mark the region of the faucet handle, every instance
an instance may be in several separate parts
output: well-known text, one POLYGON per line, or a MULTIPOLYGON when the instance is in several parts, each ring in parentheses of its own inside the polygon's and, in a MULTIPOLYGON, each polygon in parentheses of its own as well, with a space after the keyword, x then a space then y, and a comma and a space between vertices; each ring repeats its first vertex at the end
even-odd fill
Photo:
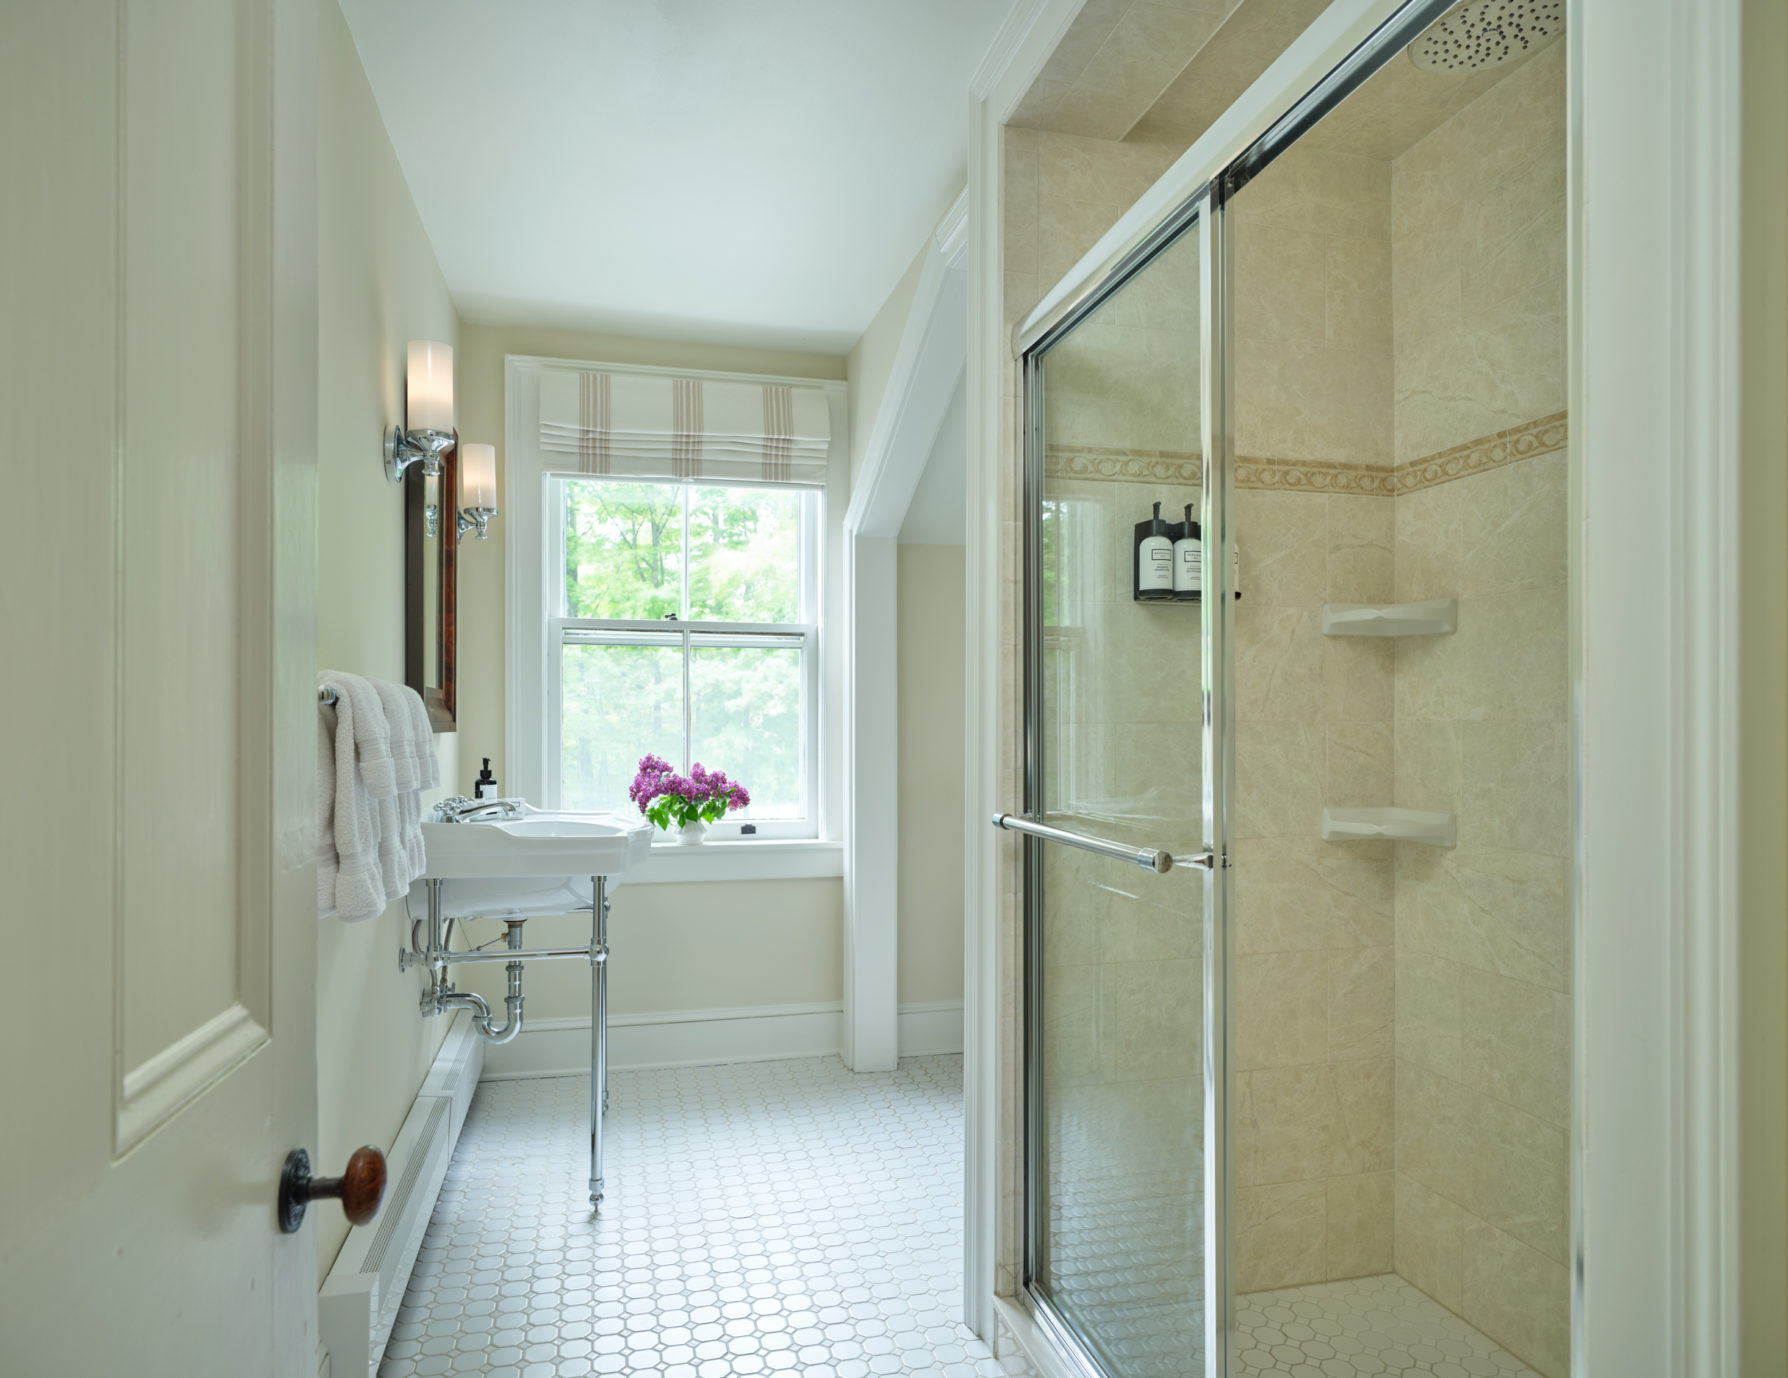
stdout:
POLYGON ((459 812, 474 805, 475 801, 462 796, 455 795, 440 800, 432 807, 430 821, 440 823, 457 821, 459 812))

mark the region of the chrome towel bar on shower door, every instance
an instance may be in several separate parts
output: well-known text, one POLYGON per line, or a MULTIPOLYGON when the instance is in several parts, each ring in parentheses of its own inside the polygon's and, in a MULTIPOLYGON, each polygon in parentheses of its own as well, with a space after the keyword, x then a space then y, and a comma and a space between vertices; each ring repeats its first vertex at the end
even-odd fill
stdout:
POLYGON ((1133 864, 1159 874, 1167 873, 1176 865, 1212 868, 1213 856, 1208 852, 1176 857, 1169 851, 1135 847, 1064 830, 1034 822, 1019 815, 999 813, 992 816, 991 822, 996 827, 1062 843, 1133 864))

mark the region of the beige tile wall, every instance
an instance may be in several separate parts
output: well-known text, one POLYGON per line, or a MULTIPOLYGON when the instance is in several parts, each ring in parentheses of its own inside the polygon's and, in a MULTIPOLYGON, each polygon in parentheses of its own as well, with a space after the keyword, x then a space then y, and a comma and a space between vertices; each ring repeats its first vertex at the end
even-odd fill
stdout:
MULTIPOLYGON (((1392 786, 1393 657, 1388 642, 1321 635, 1322 604, 1388 600, 1393 587, 1393 506, 1388 496, 1239 489, 1234 496, 1244 595, 1235 612, 1236 779, 1231 831, 1236 843, 1232 914, 1234 1270, 1237 1290, 1250 1291, 1389 1271, 1392 1256, 1394 1147, 1392 859, 1388 845, 1337 847, 1318 840, 1322 806, 1389 804, 1392 786)), ((1235 432, 1237 453, 1259 459, 1388 466, 1391 451, 1390 180, 1386 162, 1299 147, 1282 157, 1235 198, 1235 432)))
MULTIPOLYGON (((1567 457, 1561 449, 1396 497, 1396 598, 1458 597, 1458 630, 1453 636, 1402 640, 1396 648, 1396 803, 1457 813, 1459 846, 1448 852, 1402 844, 1396 863, 1397 1060, 1396 1271, 1550 1376, 1569 1371, 1570 763, 1567 639, 1567 457)), ((1564 409, 1564 45, 1553 44, 1392 163, 1396 453, 1401 463, 1564 409)))
POLYGON ((1565 322, 1565 44, 1553 43, 1391 162, 1396 370, 1396 461, 1402 464, 1507 427, 1559 412, 1566 407, 1565 322))

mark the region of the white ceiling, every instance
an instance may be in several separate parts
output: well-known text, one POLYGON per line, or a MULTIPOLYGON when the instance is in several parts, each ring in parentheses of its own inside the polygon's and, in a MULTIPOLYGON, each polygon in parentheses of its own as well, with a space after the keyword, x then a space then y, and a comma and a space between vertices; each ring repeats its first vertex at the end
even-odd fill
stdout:
POLYGON ((1011 0, 340 0, 440 267, 464 319, 843 353, 864 329, 964 180, 968 82, 1011 0))

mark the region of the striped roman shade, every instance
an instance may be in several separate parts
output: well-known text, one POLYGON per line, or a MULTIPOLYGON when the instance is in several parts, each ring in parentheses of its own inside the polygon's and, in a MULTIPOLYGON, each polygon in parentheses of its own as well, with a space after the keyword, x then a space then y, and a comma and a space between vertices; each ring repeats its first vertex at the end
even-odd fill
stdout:
POLYGON ((735 480, 821 486, 825 482, 830 436, 828 396, 821 388, 623 372, 550 368, 542 371, 540 390, 540 441, 549 467, 582 473, 625 477, 735 480))

